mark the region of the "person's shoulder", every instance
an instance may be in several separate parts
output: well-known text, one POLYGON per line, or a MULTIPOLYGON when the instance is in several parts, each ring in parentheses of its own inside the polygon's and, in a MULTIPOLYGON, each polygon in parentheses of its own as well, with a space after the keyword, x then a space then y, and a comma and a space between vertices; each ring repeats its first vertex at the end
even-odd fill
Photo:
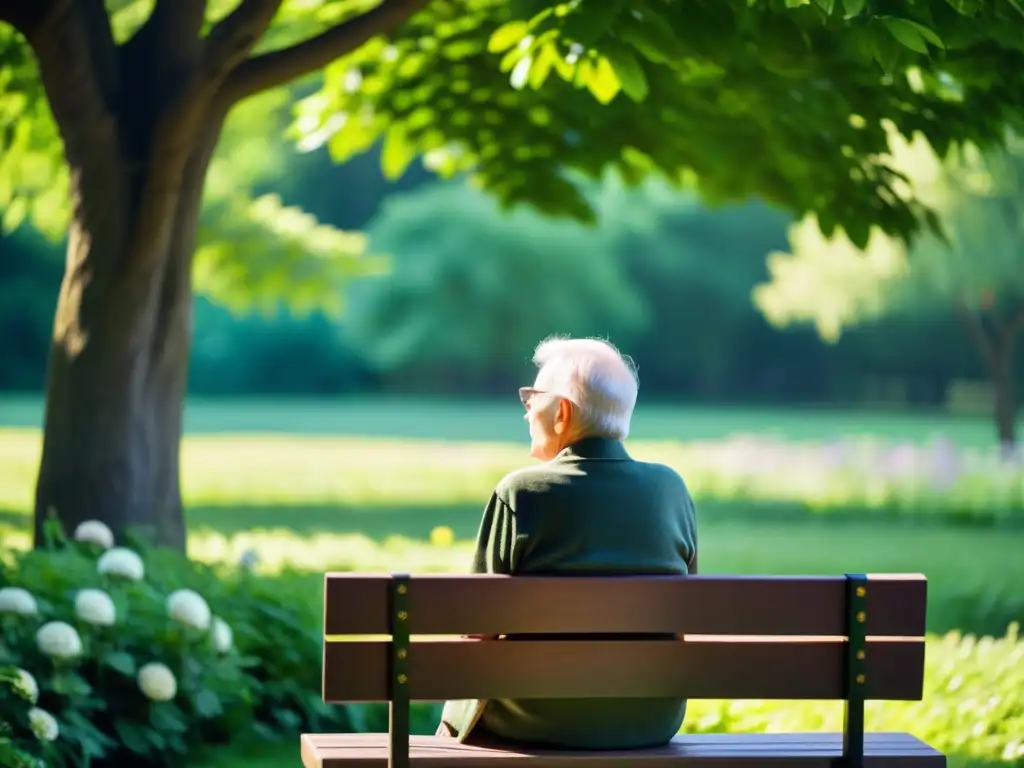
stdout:
POLYGON ((520 468, 506 474, 498 483, 494 492, 504 503, 510 503, 518 496, 525 493, 542 493, 554 483, 558 482, 559 469, 554 462, 547 462, 537 465, 520 468))
POLYGON ((649 476, 651 480, 658 482, 668 489, 677 489, 688 492, 686 484, 681 475, 674 469, 667 465, 654 462, 650 462, 636 461, 636 465, 641 471, 649 476))

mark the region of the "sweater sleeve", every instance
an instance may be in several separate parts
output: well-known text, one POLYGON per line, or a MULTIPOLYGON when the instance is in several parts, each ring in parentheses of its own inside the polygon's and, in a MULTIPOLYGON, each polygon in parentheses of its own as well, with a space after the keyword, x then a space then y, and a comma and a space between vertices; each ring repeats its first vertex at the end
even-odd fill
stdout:
POLYGON ((484 511, 478 535, 472 569, 472 573, 509 575, 513 572, 514 550, 517 538, 516 515, 497 493, 493 493, 484 511))

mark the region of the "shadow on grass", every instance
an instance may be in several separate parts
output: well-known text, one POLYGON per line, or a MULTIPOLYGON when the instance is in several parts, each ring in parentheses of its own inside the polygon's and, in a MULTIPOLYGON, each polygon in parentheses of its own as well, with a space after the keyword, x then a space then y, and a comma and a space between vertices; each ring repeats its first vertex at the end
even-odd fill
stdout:
MULTIPOLYGON (((212 504, 193 504, 187 508, 187 523, 191 532, 212 531, 228 536, 248 531, 286 528, 298 535, 309 536, 320 534, 361 534, 380 542, 394 535, 426 541, 435 526, 449 526, 459 540, 475 538, 485 500, 478 504, 407 505, 371 504, 356 506, 326 502, 314 504, 264 503, 228 505, 212 504)), ((814 509, 799 503, 750 500, 698 500, 697 506, 700 525, 720 523, 794 523, 803 526, 882 525, 895 528, 956 528, 985 529, 996 528, 1013 533, 1024 530, 1024 514, 1000 520, 968 516, 934 515, 857 507, 814 509)), ((0 528, 29 530, 30 525, 28 510, 0 510, 0 528)))

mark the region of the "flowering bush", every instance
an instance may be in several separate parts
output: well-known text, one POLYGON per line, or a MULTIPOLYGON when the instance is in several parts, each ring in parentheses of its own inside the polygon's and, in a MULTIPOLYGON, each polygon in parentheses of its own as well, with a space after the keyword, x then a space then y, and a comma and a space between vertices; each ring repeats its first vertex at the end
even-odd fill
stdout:
POLYGON ((871 438, 848 437, 831 441, 800 441, 782 436, 735 435, 719 440, 637 444, 633 454, 638 458, 664 462, 680 471, 697 500, 794 503, 826 514, 852 510, 861 516, 866 510, 883 517, 943 519, 976 524, 1020 523, 1024 509, 1024 449, 1010 456, 997 447, 987 450, 960 447, 949 438, 937 437, 926 443, 896 442, 871 438))
POLYGON ((66 765, 185 765, 188 752, 198 745, 222 742, 245 732, 268 738, 294 738, 304 728, 347 730, 346 710, 326 707, 319 698, 321 640, 317 621, 308 614, 308 601, 271 588, 246 568, 214 570, 191 562, 177 553, 141 546, 115 547, 106 525, 93 521, 79 526, 70 542, 61 538, 49 549, 22 553, 0 552, 0 724, 0 765, 36 768, 40 759, 54 768, 66 765))

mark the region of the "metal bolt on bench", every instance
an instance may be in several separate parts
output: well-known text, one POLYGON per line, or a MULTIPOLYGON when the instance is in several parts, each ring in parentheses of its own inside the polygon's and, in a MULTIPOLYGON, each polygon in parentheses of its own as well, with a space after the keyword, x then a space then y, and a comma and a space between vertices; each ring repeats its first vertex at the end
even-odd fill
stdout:
POLYGON ((388 768, 409 768, 410 710, 411 701, 409 695, 409 654, 411 642, 409 615, 409 601, 410 577, 405 574, 394 574, 391 579, 389 620, 391 637, 391 654, 389 678, 389 739, 388 768))
POLYGON ((844 720, 843 753, 845 768, 862 768, 864 761, 865 702, 864 692, 867 681, 867 595, 868 577, 864 574, 846 574, 846 645, 845 666, 846 690, 844 720))

